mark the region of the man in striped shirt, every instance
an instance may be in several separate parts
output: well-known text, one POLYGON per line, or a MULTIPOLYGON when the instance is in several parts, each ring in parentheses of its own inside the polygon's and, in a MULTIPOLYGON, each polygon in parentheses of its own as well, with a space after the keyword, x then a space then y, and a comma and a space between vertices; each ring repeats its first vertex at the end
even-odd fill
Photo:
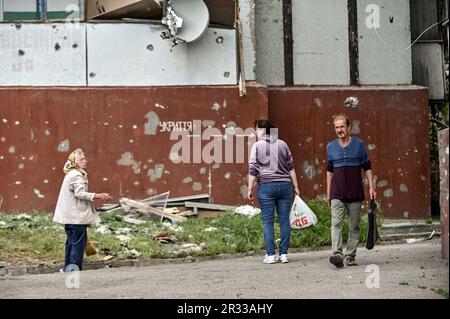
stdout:
POLYGON ((333 255, 329 259, 330 263, 339 268, 343 267, 345 262, 347 266, 352 266, 356 265, 355 257, 360 235, 360 221, 361 205, 364 198, 364 191, 361 173, 362 168, 365 172, 369 186, 369 194, 371 199, 376 199, 376 194, 373 183, 373 176, 371 168, 371 164, 363 141, 350 135, 351 129, 350 119, 346 115, 340 114, 334 117, 334 127, 338 138, 327 145, 327 158, 328 162, 327 171, 327 199, 331 204, 332 222, 331 231, 333 255), (347 211, 349 218, 349 229, 347 245, 345 255, 343 254, 342 243, 342 229, 344 216, 347 211))

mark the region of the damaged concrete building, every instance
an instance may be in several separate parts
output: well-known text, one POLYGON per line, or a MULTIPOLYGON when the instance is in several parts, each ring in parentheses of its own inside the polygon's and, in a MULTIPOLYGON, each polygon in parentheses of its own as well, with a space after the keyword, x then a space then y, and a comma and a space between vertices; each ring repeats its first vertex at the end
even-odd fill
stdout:
MULTIPOLYGON (((172 197, 208 193, 212 203, 239 205, 246 203, 247 152, 252 140, 253 120, 261 118, 270 118, 292 150, 303 197, 312 198, 326 193, 326 144, 335 137, 331 117, 336 113, 347 113, 353 121, 353 133, 366 141, 372 162, 381 207, 385 217, 422 218, 430 215, 430 180, 428 134, 428 87, 413 84, 413 74, 411 16, 412 0, 273 0, 173 0, 169 1, 107 0, 34 0, 24 1, 0 0, 0 210, 10 212, 37 210, 53 211, 62 178, 62 166, 71 150, 83 146, 89 157, 92 188, 111 193, 116 200, 121 197, 142 198, 170 190, 172 197)), ((440 82, 432 86, 440 99, 444 93, 442 72, 442 91, 438 91, 440 82)), ((443 69, 442 46, 437 46, 441 61, 443 69)))

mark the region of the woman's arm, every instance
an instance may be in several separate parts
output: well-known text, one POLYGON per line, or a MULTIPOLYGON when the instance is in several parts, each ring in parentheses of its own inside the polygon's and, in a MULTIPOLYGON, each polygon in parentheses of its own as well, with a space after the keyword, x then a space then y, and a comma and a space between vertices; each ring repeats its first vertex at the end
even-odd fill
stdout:
POLYGON ((300 194, 298 184, 297 178, 296 174, 295 169, 293 169, 289 171, 292 181, 292 183, 294 187, 294 191, 297 196, 301 195, 300 194))

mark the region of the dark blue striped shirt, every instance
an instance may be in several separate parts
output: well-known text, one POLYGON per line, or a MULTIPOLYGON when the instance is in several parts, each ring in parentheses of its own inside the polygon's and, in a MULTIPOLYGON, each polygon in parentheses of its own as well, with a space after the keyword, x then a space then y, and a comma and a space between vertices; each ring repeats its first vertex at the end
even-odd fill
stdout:
POLYGON ((353 136, 347 147, 342 147, 338 139, 331 142, 327 145, 327 153, 328 165, 327 170, 333 173, 333 177, 331 181, 330 199, 339 199, 345 202, 354 202, 364 200, 364 190, 362 181, 361 168, 365 170, 371 169, 371 164, 363 141, 353 136))

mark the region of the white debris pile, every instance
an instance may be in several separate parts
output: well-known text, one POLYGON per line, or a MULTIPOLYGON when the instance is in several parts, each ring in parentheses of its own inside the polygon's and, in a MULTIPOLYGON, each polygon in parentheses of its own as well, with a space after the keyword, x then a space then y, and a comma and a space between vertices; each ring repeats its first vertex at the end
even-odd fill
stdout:
POLYGON ((128 258, 134 259, 140 256, 142 254, 139 252, 135 249, 127 250, 129 249, 125 248, 124 255, 127 259, 128 258))
POLYGON ((203 230, 206 232, 210 232, 215 231, 218 229, 215 227, 209 227, 203 230))
POLYGON ((122 242, 129 242, 132 238, 133 236, 129 233, 133 230, 127 227, 117 229, 114 233, 117 235, 115 237, 121 241, 122 242))
POLYGON ((5 226, 6 226, 6 222, 2 221, 0 221, 0 227, 5 226))
POLYGON ((23 219, 28 220, 32 220, 32 216, 27 214, 22 213, 17 215, 11 218, 14 220, 19 220, 23 219))
POLYGON ((250 205, 241 205, 234 210, 234 213, 245 215, 251 217, 261 213, 261 210, 258 208, 254 207, 250 205))
POLYGON ((132 238, 132 236, 128 235, 116 235, 115 237, 121 241, 124 242, 129 242, 132 238))
POLYGON ((163 222, 162 224, 166 227, 175 232, 179 232, 182 231, 183 228, 182 227, 175 224, 173 224, 169 222, 163 222))
POLYGON ((124 228, 120 228, 115 231, 115 234, 120 235, 126 235, 131 233, 132 231, 132 229, 127 227, 122 227, 124 228))
POLYGON ((103 234, 110 234, 111 232, 111 230, 107 227, 103 225, 98 226, 95 230, 95 231, 100 233, 103 234))
POLYGON ((200 251, 207 245, 204 243, 200 243, 200 245, 199 245, 192 243, 187 243, 180 245, 177 251, 178 253, 185 252, 200 251))

